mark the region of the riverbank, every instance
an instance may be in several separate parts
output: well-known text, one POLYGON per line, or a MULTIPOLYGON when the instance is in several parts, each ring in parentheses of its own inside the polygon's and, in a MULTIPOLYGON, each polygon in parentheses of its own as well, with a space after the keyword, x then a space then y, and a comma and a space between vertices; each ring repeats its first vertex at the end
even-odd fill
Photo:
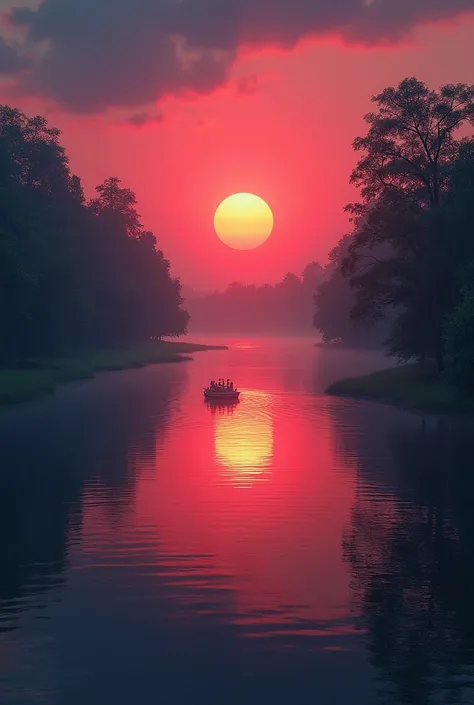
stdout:
POLYGON ((150 364, 180 362, 191 360, 190 353, 212 350, 225 350, 228 346, 211 346, 180 342, 163 342, 157 341, 130 348, 84 352, 77 356, 53 359, 37 359, 25 361, 20 368, 0 368, 0 404, 10 404, 31 400, 44 395, 53 393, 58 384, 68 382, 93 378, 96 374, 101 372, 140 368, 150 364))
POLYGON ((432 368, 415 364, 398 366, 356 378, 342 379, 330 385, 325 392, 329 395, 376 401, 428 413, 474 413, 474 400, 460 397, 456 389, 440 376, 432 368))

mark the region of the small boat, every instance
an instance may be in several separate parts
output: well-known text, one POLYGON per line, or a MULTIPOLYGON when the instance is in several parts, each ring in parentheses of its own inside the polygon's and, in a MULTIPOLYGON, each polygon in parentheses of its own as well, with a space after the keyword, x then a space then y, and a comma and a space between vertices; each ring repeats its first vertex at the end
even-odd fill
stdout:
POLYGON ((222 379, 222 383, 211 382, 203 391, 206 399, 229 401, 238 401, 241 392, 234 388, 233 383, 228 380, 225 384, 222 379))

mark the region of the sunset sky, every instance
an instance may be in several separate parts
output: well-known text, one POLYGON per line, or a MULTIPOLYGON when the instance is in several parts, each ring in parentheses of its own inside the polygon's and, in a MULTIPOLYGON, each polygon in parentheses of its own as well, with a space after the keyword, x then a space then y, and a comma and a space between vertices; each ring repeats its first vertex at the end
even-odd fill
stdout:
POLYGON ((356 196, 348 181, 355 158, 351 145, 353 137, 364 132, 363 114, 371 109, 370 97, 388 85, 394 85, 407 76, 415 76, 435 88, 447 82, 474 83, 474 0, 203 0, 17 0, 0 0, 3 38, 0 42, 0 100, 31 113, 40 112, 62 130, 72 169, 82 177, 87 196, 106 176, 117 175, 136 192, 144 225, 154 231, 161 247, 184 284, 206 290, 227 285, 234 280, 259 283, 277 281, 289 270, 299 274, 310 260, 325 261, 328 251, 349 226, 342 207, 356 196), (218 239, 213 228, 214 213, 222 198, 239 191, 256 193, 272 207, 276 225, 270 239, 258 249, 247 251, 232 250, 218 239))

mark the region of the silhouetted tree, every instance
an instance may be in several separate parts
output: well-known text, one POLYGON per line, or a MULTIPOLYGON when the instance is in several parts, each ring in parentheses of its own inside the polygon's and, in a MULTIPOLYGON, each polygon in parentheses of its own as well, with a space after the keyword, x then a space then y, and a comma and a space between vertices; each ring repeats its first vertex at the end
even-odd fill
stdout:
POLYGON ((121 345, 170 334, 179 335, 186 331, 189 316, 181 307, 180 282, 171 277, 169 263, 157 247, 155 237, 144 230, 136 209, 136 195, 116 178, 108 178, 97 189, 97 197, 86 203, 79 177, 70 173, 67 155, 59 143, 60 131, 49 127, 45 119, 38 116, 30 118, 17 109, 0 105, 0 359, 11 361, 30 356, 60 354, 86 346, 121 345))
POLYGON ((354 140, 354 150, 364 152, 351 176, 351 182, 361 188, 362 202, 347 206, 355 225, 354 236, 345 270, 355 288, 357 299, 353 312, 355 318, 381 318, 388 306, 396 308, 398 314, 389 341, 389 352, 405 359, 415 356, 434 356, 441 370, 444 365, 443 322, 456 297, 455 274, 445 259, 453 266, 450 224, 446 207, 452 182, 453 169, 464 142, 454 139, 454 132, 468 121, 474 122, 474 88, 461 84, 444 86, 438 91, 429 90, 421 81, 411 78, 403 80, 397 88, 388 88, 373 98, 379 110, 364 116, 369 128, 367 135, 354 140))
POLYGON ((463 392, 470 395, 474 394, 474 285, 466 289, 460 302, 447 323, 446 329, 448 360, 451 379, 459 388, 463 392))
POLYGON ((314 294, 317 287, 323 281, 324 277, 324 267, 318 262, 310 262, 304 269, 302 275, 302 280, 303 284, 306 289, 310 294, 314 294))
POLYGON ((338 342, 347 346, 364 347, 377 347, 381 346, 388 334, 387 321, 356 321, 351 316, 351 311, 354 307, 356 302, 355 293, 348 280, 343 274, 342 267, 345 258, 348 254, 352 239, 352 235, 345 235, 329 254, 329 262, 324 273, 324 279, 317 288, 314 300, 316 307, 313 317, 313 323, 315 327, 321 334, 324 342, 331 343, 338 342))

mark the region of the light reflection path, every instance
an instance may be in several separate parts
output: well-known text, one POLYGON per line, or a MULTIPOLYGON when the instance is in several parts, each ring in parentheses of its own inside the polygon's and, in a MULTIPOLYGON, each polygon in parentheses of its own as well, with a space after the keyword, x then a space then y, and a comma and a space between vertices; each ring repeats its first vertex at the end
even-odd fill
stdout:
POLYGON ((263 480, 270 470, 274 451, 274 430, 272 412, 272 396, 264 392, 245 390, 243 401, 237 405, 214 405, 209 408, 215 417, 214 437, 215 441, 215 457, 219 466, 223 468, 223 473, 232 484, 239 487, 250 487, 254 482, 263 480))

